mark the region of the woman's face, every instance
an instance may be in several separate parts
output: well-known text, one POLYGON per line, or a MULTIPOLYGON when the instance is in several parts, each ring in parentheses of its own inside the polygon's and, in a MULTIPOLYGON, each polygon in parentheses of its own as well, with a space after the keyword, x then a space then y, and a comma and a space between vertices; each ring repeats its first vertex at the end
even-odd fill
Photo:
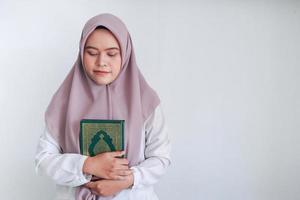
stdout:
POLYGON ((103 85, 109 84, 115 80, 119 73, 121 68, 121 50, 117 40, 114 36, 109 30, 105 29, 95 29, 89 36, 85 44, 83 56, 83 61, 85 70, 87 74, 96 84, 103 85))

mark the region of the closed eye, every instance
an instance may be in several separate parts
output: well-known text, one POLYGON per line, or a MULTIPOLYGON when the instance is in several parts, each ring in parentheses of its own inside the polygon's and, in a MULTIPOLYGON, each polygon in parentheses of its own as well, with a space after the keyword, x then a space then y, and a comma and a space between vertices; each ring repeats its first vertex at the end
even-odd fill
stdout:
POLYGON ((88 51, 87 53, 92 56, 94 56, 98 55, 98 53, 90 52, 88 51))
POLYGON ((107 55, 111 57, 113 57, 117 55, 119 53, 115 52, 117 53, 108 53, 107 55))

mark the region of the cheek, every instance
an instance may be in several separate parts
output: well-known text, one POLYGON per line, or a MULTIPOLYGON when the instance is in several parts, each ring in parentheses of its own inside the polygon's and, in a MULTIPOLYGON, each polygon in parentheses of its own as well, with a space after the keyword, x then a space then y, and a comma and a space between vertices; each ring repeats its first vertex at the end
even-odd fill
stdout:
POLYGON ((113 65, 113 69, 115 76, 118 75, 119 71, 120 73, 121 65, 121 59, 118 59, 114 60, 112 67, 113 65))
POLYGON ((85 57, 84 60, 84 66, 87 71, 91 70, 93 67, 93 60, 89 57, 85 57))

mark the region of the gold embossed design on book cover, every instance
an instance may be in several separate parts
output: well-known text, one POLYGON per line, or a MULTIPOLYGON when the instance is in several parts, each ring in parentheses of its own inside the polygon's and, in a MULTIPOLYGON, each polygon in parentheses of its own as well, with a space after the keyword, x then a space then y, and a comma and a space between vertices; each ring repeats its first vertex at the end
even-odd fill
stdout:
POLYGON ((117 151, 124 150, 124 120, 103 120, 87 119, 83 119, 80 123, 80 146, 81 154, 90 156, 94 156, 100 153, 113 151, 117 151))

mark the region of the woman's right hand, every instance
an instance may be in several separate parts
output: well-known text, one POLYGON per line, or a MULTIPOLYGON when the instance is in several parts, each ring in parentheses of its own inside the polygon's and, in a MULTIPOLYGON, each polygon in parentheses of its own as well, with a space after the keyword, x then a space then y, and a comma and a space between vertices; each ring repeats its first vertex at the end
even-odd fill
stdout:
POLYGON ((124 155, 124 151, 117 151, 115 152, 107 152, 99 154, 93 157, 88 157, 85 161, 84 165, 83 166, 83 172, 89 174, 94 175, 101 178, 115 180, 120 180, 124 179, 124 177, 129 175, 133 172, 129 169, 128 164, 128 160, 124 158, 119 158, 124 155))

